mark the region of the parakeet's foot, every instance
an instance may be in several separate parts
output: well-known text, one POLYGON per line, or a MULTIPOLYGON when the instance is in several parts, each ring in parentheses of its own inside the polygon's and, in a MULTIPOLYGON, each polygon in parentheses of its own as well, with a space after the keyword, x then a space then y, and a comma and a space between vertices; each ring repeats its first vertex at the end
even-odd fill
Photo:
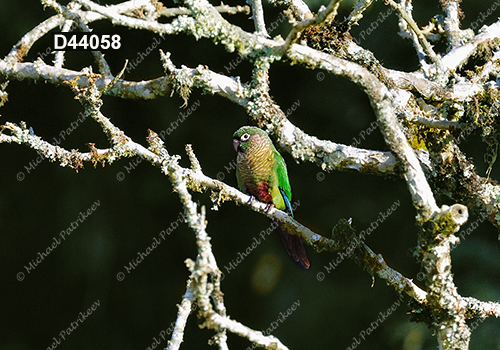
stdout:
POLYGON ((269 203, 267 204, 265 209, 266 213, 270 213, 269 212, 274 205, 271 203, 269 203))
POLYGON ((251 204, 255 199, 255 197, 253 195, 249 194, 250 197, 247 203, 247 204, 251 204))

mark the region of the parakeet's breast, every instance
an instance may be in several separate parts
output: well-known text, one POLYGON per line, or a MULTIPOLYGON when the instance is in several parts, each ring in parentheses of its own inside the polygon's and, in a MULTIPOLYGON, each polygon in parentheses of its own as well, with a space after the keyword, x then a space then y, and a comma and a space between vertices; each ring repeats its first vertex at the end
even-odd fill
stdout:
POLYGON ((244 152, 239 153, 237 157, 237 164, 239 175, 239 186, 244 188, 251 194, 263 202, 272 202, 272 197, 269 189, 274 186, 276 176, 274 173, 274 165, 273 150, 270 148, 257 145, 244 152))

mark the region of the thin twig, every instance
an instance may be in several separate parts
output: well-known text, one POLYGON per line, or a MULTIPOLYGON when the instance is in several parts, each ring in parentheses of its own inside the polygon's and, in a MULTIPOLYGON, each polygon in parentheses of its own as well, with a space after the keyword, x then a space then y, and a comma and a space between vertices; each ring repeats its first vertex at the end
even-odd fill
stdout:
MULTIPOLYGON (((238 5, 232 7, 228 5, 222 5, 213 7, 220 13, 227 13, 232 15, 240 13, 247 14, 247 15, 251 13, 250 7, 246 5, 242 6, 238 5)), ((162 11, 160 13, 161 16, 170 17, 174 17, 182 15, 191 15, 192 11, 184 7, 178 7, 176 8, 169 8, 162 11)))
POLYGON ((408 120, 411 122, 425 126, 429 128, 439 129, 444 130, 459 130, 467 127, 467 124, 455 121, 443 120, 436 120, 427 118, 420 116, 413 116, 408 120))
POLYGON ((279 339, 272 335, 264 335, 262 332, 254 330, 244 325, 243 324, 228 317, 224 317, 213 311, 207 311, 205 325, 209 328, 214 328, 223 327, 240 336, 246 338, 252 342, 268 349, 283 350, 289 350, 279 339))
POLYGON ((500 303, 496 302, 486 302, 480 301, 474 298, 466 297, 462 299, 464 299, 467 304, 467 308, 472 312, 474 316, 478 316, 482 318, 487 318, 485 317, 493 316, 500 319, 500 303))
POLYGON ((169 23, 160 23, 154 20, 136 18, 124 15, 120 12, 118 8, 103 6, 89 0, 73 0, 93 12, 111 20, 113 24, 120 25, 136 29, 142 29, 152 31, 159 34, 171 34, 176 31, 173 25, 169 23))
MULTIPOLYGON (((417 33, 409 28, 409 24, 403 17, 399 16, 400 17, 398 23, 400 30, 399 35, 403 38, 411 40, 416 51, 417 57, 419 61, 420 66, 426 77, 431 77, 432 73, 430 72, 431 64, 427 63, 426 58, 427 56, 419 40, 417 33)), ((411 0, 404 0, 404 10, 406 11, 407 17, 412 18, 412 4, 411 0)), ((403 7, 402 2, 399 6, 403 7)))
POLYGON ((168 341, 166 350, 178 350, 183 340, 184 332, 185 327, 187 322, 187 319, 191 313, 194 296, 190 286, 190 279, 187 284, 186 291, 182 299, 181 304, 178 308, 178 312, 177 317, 172 335, 170 340, 168 341))
POLYGON ((426 54, 431 60, 435 64, 438 66, 440 65, 440 57, 436 54, 416 23, 403 7, 401 4, 397 4, 394 0, 387 0, 388 3, 395 8, 399 12, 401 17, 405 20, 413 31, 417 36, 426 54))
POLYGON ((262 0, 247 0, 249 1, 252 8, 252 17, 254 21, 255 29, 256 32, 266 37, 270 37, 267 31, 264 16, 264 12, 262 2, 262 0))
POLYGON ((347 18, 349 25, 353 25, 357 23, 363 16, 363 12, 372 4, 374 0, 357 0, 351 12, 347 18))
POLYGON ((124 65, 124 66, 120 72, 103 88, 105 89, 100 90, 99 95, 100 96, 101 96, 109 89, 116 84, 116 83, 123 75, 125 71, 128 64, 128 59, 126 59, 124 65))
MULTIPOLYGON (((64 16, 68 20, 75 22, 79 28, 83 32, 90 32, 90 31, 86 24, 83 22, 81 17, 74 11, 69 9, 65 6, 61 5, 54 0, 41 0, 44 5, 52 7, 56 12, 64 16)), ((105 59, 103 54, 99 51, 92 50, 92 53, 99 67, 99 69, 102 74, 111 78, 113 77, 110 69, 109 65, 105 59)))
MULTIPOLYGON (((65 51, 57 51, 55 55, 54 62, 54 67, 58 68, 62 68, 64 61, 65 51)), ((69 32, 71 31, 74 24, 74 20, 66 20, 64 23, 63 27, 61 28, 61 32, 69 32)), ((75 11, 76 11, 80 9, 80 5, 75 3, 75 7, 71 9, 75 11)))

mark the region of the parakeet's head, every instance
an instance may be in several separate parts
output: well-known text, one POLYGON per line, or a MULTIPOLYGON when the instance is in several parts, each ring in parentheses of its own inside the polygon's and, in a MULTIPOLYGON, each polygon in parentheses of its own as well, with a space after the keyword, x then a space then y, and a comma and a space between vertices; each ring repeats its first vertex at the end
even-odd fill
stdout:
POLYGON ((257 127, 248 126, 244 126, 239 129, 233 134, 233 146, 236 152, 246 152, 252 145, 261 144, 272 144, 266 132, 257 127))

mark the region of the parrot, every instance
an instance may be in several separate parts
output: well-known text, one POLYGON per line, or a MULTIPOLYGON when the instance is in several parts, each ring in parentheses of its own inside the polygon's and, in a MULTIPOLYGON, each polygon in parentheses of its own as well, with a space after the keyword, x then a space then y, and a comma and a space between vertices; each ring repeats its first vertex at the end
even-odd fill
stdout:
MULTIPOLYGON (((237 153, 236 164, 236 176, 239 189, 265 203, 271 204, 278 209, 286 211, 289 216, 293 218, 293 212, 291 202, 291 189, 285 162, 281 154, 277 151, 267 133, 258 127, 242 126, 233 135, 233 147, 237 153)), ((279 234, 287 252, 296 262, 300 262, 305 269, 309 268, 310 264, 301 238, 286 231, 281 223, 271 220, 279 234)))

